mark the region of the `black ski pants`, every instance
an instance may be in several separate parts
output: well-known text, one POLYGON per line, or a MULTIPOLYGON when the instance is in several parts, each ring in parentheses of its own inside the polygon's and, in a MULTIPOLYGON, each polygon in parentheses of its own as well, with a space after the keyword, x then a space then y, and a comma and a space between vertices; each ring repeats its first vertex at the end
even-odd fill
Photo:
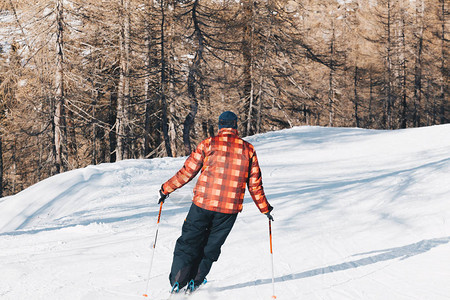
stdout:
POLYGON ((194 280, 195 285, 200 285, 208 274, 212 266, 213 262, 217 261, 221 252, 221 247, 225 241, 233 226, 238 214, 227 214, 206 210, 192 204, 192 205, 182 227, 182 234, 178 239, 175 246, 173 261, 169 278, 172 287, 177 281, 180 288, 184 287, 190 280, 194 280))

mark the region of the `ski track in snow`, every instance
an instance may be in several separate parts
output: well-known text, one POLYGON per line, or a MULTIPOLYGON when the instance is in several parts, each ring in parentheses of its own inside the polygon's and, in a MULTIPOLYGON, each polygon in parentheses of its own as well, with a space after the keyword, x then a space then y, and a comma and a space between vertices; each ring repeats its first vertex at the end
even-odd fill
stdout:
MULTIPOLYGON (((450 299, 450 124, 430 127, 391 131, 344 128, 299 127, 245 138, 255 145, 262 170, 265 192, 274 208, 273 236, 275 271, 275 295, 280 299, 450 299)), ((0 299, 168 299, 168 278, 174 245, 190 205, 195 180, 171 195, 164 205, 148 292, 145 290, 159 207, 157 203, 159 186, 181 167, 186 158, 163 158, 148 160, 130 160, 78 169, 49 178, 15 195, 0 199, 0 299), (141 296, 147 292, 149 298, 141 296)), ((247 192, 244 208, 209 275, 207 284, 189 298, 194 300, 213 299, 271 299, 272 287, 267 218, 260 214, 247 192)))

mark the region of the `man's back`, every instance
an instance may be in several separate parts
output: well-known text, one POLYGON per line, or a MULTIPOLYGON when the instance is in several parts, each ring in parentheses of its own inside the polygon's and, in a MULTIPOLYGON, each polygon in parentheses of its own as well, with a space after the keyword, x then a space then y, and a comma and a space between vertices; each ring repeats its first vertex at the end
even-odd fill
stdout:
POLYGON ((220 131, 218 135, 204 141, 204 159, 201 174, 194 190, 194 204, 205 209, 226 213, 235 213, 242 210, 242 204, 249 173, 249 164, 254 151, 252 146, 238 137, 235 130, 226 128, 220 131))
POLYGON ((182 186, 196 176, 201 169, 201 173, 194 191, 194 195, 193 202, 198 206, 207 210, 230 214, 236 213, 242 210, 246 184, 248 184, 250 193, 261 212, 265 213, 269 210, 262 186, 261 174, 254 148, 251 144, 241 139, 238 135, 237 130, 229 128, 225 128, 220 130, 218 135, 207 139, 200 143, 197 148, 190 156, 181 170, 167 182, 163 186, 164 191, 170 192, 182 186))

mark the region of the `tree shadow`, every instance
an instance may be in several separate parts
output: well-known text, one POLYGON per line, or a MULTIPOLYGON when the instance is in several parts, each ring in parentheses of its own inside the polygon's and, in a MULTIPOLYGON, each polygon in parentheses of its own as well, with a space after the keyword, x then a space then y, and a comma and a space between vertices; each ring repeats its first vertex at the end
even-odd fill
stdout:
MULTIPOLYGON (((352 257, 375 254, 374 255, 367 257, 334 265, 293 274, 291 274, 274 278, 275 282, 280 282, 300 279, 307 278, 330 273, 348 270, 373 264, 380 262, 396 259, 404 260, 417 255, 422 254, 438 246, 446 244, 450 242, 450 237, 442 237, 444 238, 439 238, 427 240, 423 240, 419 242, 405 246, 356 254, 352 257)), ((263 285, 273 283, 271 278, 266 279, 261 279, 218 288, 219 291, 233 289, 246 288, 244 287, 263 285)))

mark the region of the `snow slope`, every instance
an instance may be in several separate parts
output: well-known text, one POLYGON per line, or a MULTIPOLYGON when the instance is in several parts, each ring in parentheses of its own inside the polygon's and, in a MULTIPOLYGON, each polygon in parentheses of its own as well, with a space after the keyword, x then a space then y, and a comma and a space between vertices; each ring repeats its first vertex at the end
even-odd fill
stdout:
MULTIPOLYGON (((380 131, 344 128, 301 127, 254 136, 247 139, 255 145, 260 160, 266 194, 274 208, 273 236, 275 269, 275 294, 279 299, 450 299, 450 125, 393 131, 380 131)), ((0 299, 145 299, 142 295, 145 291, 158 211, 157 199, 159 186, 182 166, 184 158, 133 160, 87 167, 51 177, 13 196, 0 199, 0 299)), ((272 291, 267 218, 260 213, 247 194, 244 209, 223 248, 221 257, 208 276, 209 283, 191 299, 271 299, 272 291)), ((171 195, 164 205, 148 293, 151 299, 167 299, 169 287, 168 277, 174 245, 189 207, 194 181, 171 195)))

